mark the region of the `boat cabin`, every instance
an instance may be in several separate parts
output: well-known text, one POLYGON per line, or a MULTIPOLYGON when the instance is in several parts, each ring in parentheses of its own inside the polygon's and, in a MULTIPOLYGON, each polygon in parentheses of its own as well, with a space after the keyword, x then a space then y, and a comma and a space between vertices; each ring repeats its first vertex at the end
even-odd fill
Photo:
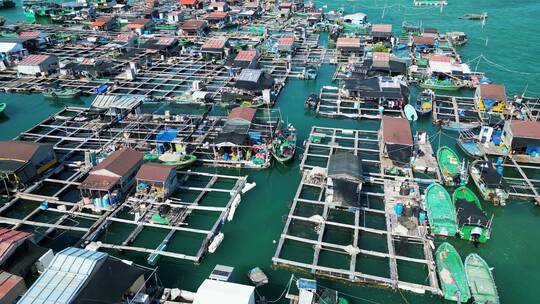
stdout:
POLYGON ((532 121, 528 120, 524 121, 514 120, 507 120, 503 128, 503 139, 505 146, 509 148, 514 158, 518 161, 534 163, 540 163, 540 121, 532 121))
POLYGON ((363 178, 363 172, 361 159, 360 157, 349 152, 337 152, 330 156, 328 163, 326 186, 326 197, 325 201, 340 207, 359 207, 360 201, 360 192, 362 188, 363 178))
POLYGON ((123 148, 113 152, 95 166, 89 173, 85 180, 79 186, 84 206, 96 210, 106 210, 120 202, 129 191, 135 182, 135 176, 143 161, 143 155, 140 153, 130 148, 123 148))
POLYGON ((180 27, 180 33, 181 35, 190 36, 205 36, 208 30, 208 22, 204 20, 187 20, 182 23, 180 27))
POLYGON ((402 167, 410 164, 413 153, 413 145, 412 134, 409 121, 407 119, 398 117, 383 116, 381 124, 381 140, 379 141, 380 149, 384 157, 386 157, 390 159, 394 165, 402 167))
POLYGON ((0 180, 3 180, 0 184, 0 189, 8 191, 15 190, 27 184, 49 169, 57 163, 57 158, 52 145, 33 142, 17 141, 0 141, 0 180), (9 189, 4 189, 5 185, 9 189))
POLYGON ((147 163, 142 165, 136 175, 137 187, 137 194, 156 201, 163 202, 173 193, 177 184, 177 176, 175 166, 155 163, 147 163))
POLYGON ((18 303, 22 304, 58 302, 58 298, 63 304, 78 303, 121 303, 125 302, 138 303, 149 303, 132 300, 145 293, 151 282, 151 270, 110 256, 106 253, 73 247, 69 247, 57 253, 51 263, 22 297, 18 303), (108 292, 102 292, 105 285, 108 292))
POLYGON ((229 44, 227 38, 208 38, 204 43, 201 48, 201 52, 207 60, 213 59, 214 60, 220 60, 224 58, 228 55, 229 51, 229 44))
POLYGON ((505 110, 507 97, 504 85, 492 84, 480 84, 475 91, 474 100, 476 108, 481 111, 492 112, 502 112, 505 110))
POLYGON ((29 55, 18 63, 17 68, 18 73, 25 75, 32 75, 32 76, 44 74, 50 74, 55 73, 58 68, 59 61, 56 56, 48 55, 29 55))

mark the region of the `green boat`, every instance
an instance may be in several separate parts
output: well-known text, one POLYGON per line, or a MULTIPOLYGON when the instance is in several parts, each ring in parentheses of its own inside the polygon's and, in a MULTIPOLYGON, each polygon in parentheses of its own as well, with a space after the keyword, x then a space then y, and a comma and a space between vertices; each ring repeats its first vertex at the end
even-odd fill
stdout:
POLYGON ((469 300, 471 296, 467 282, 467 278, 462 260, 459 254, 451 244, 445 242, 439 246, 436 252, 436 261, 440 280, 444 298, 451 301, 457 301, 461 303, 465 303, 469 300))
POLYGON ((478 254, 472 253, 465 258, 465 271, 467 280, 475 304, 498 304, 500 303, 498 294, 492 273, 487 263, 478 254))
POLYGON ((144 155, 143 159, 146 161, 159 163, 169 165, 174 165, 178 171, 186 168, 192 165, 197 159, 196 155, 191 154, 187 154, 182 156, 178 154, 174 153, 165 153, 160 155, 149 153, 144 155))
POLYGON ((44 97, 48 98, 69 99, 78 97, 81 93, 81 90, 77 89, 63 88, 59 88, 55 89, 50 89, 44 92, 43 93, 44 97))
POLYGON ((453 150, 446 146, 438 148, 437 157, 438 163, 443 179, 445 186, 453 187, 467 184, 468 176, 466 169, 464 169, 464 164, 460 160, 456 153, 453 150))
POLYGON ((452 91, 456 91, 462 88, 462 85, 460 81, 455 80, 447 78, 448 79, 441 80, 434 78, 429 78, 420 84, 420 87, 426 89, 439 90, 452 91))
POLYGON ((452 198, 456 209, 459 231, 461 238, 478 243, 485 243, 490 237, 491 223, 482 209, 481 204, 478 198, 474 193, 474 192, 465 186, 460 186, 454 192, 452 198))
POLYGON ((7 108, 7 104, 5 103, 0 103, 0 114, 2 114, 5 110, 7 108))
POLYGON ((293 126, 289 124, 289 126, 278 135, 274 140, 272 146, 272 154, 275 159, 280 163, 284 163, 288 162, 293 159, 295 153, 297 140, 296 130, 293 126))
POLYGON ((442 185, 435 183, 427 187, 425 194, 425 199, 429 224, 430 224, 432 232, 437 235, 449 236, 451 237, 455 236, 458 230, 455 208, 452 203, 450 195, 442 185))

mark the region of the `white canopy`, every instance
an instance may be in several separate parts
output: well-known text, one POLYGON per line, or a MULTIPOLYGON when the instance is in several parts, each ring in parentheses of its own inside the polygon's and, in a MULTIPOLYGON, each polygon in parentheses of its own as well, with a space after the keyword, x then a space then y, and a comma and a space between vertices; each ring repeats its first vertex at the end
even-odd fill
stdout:
POLYGON ((217 303, 222 304, 255 304, 254 294, 255 288, 251 286, 221 281, 206 279, 197 290, 193 304, 215 304, 217 303))
POLYGON ((21 43, 13 42, 0 42, 0 53, 15 53, 21 51, 23 48, 21 43))

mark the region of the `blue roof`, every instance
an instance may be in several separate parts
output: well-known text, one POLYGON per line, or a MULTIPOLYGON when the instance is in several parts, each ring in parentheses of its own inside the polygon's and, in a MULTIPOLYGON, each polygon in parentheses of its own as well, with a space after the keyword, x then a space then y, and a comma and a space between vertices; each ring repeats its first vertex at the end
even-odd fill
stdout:
POLYGON ((107 255, 106 253, 77 248, 69 247, 58 253, 57 253, 51 264, 22 297, 18 304, 66 304, 71 302, 85 285, 98 264, 106 259, 107 255))
POLYGON ((177 135, 179 130, 177 129, 165 129, 167 130, 160 131, 156 136, 156 140, 162 142, 170 142, 174 139, 175 139, 177 135))

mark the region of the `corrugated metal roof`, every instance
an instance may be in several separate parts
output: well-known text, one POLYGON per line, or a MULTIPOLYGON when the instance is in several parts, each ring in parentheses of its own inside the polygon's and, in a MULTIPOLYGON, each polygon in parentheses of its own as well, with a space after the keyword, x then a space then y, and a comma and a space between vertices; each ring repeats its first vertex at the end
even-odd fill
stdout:
POLYGON ((196 0, 180 0, 180 4, 183 5, 194 5, 198 3, 200 1, 196 0))
POLYGON ((24 295, 18 303, 21 304, 63 304, 70 303, 74 299, 84 286, 92 273, 107 256, 105 253, 77 248, 68 247, 56 255, 51 264, 39 278, 34 283, 24 295))
POLYGON ((205 26, 206 22, 207 21, 201 20, 188 20, 184 22, 183 22, 181 26, 181 29, 186 30, 197 30, 202 27, 205 26))
POLYGON ((346 37, 340 37, 337 39, 336 46, 339 48, 360 48, 360 38, 356 38, 354 37, 350 38, 346 37))
POLYGON ((540 139, 540 122, 536 121, 522 121, 512 120, 510 123, 510 127, 514 136, 518 137, 534 139, 540 139))
POLYGON ((155 44, 156 45, 168 46, 175 43, 176 42, 176 38, 172 37, 161 37, 163 38, 159 38, 155 44))
POLYGON ((390 53, 380 52, 373 52, 373 61, 376 62, 388 62, 390 59, 390 53))
POLYGON ((98 171, 105 170, 118 176, 123 176, 127 174, 132 168, 142 161, 143 157, 141 153, 130 148, 122 148, 122 149, 115 151, 93 168, 90 174, 100 175, 98 171))
POLYGON ((140 29, 145 27, 145 25, 143 24, 134 23, 130 23, 123 27, 127 29, 140 29))
POLYGON ((422 36, 414 36, 412 37, 414 44, 416 44, 433 45, 434 45, 435 39, 434 37, 422 36))
POLYGON ((0 228, 0 261, 2 261, 6 258, 8 258, 9 253, 19 245, 25 240, 31 236, 31 234, 27 232, 13 230, 4 228, 0 228))
POLYGON ((257 53, 257 51, 255 50, 241 50, 239 52, 235 58, 235 61, 251 61, 256 57, 257 53))
POLYGON ((382 120, 383 134, 383 139, 384 143, 397 144, 413 146, 411 129, 408 120, 404 118, 385 116, 384 115, 382 120))
POLYGON ((227 12, 212 12, 207 15, 206 19, 222 19, 227 17, 229 13, 227 12))
POLYGON ((14 160, 28 162, 26 161, 30 161, 40 146, 45 145, 40 143, 20 141, 0 141, 0 159, 14 160))
POLYGON ((48 60, 52 58, 54 58, 56 61, 56 57, 48 55, 30 55, 28 56, 19 62, 19 65, 39 65, 48 60))
POLYGON ((166 182, 168 177, 170 176, 171 172, 176 171, 175 166, 169 165, 160 164, 152 163, 147 163, 142 166, 137 173, 136 178, 138 180, 144 181, 159 182, 166 182))
POLYGON ((117 35, 114 39, 115 42, 128 42, 135 37, 136 37, 136 35, 129 33, 125 33, 127 34, 121 34, 117 35))
POLYGON ((492 84, 481 84, 479 87, 480 92, 480 96, 484 99, 488 100, 503 101, 507 99, 504 85, 492 84))
POLYGON ((103 109, 108 109, 112 108, 121 109, 132 109, 139 105, 144 100, 144 96, 135 95, 127 96, 105 95, 98 95, 94 100, 91 105, 91 107, 103 109))
POLYGON ((225 44, 226 44, 227 40, 223 38, 213 38, 209 39, 203 44, 202 49, 220 49, 224 48, 225 44))
POLYGON ((19 37, 24 38, 31 39, 35 39, 39 37, 40 36, 40 32, 36 31, 24 31, 19 33, 19 37))
MULTIPOLYGON (((21 284, 24 288, 24 283, 22 278, 16 275, 6 272, 0 270, 0 299, 5 300, 5 296, 12 292, 12 289, 17 288, 17 291, 21 292, 23 291, 20 286, 21 284)), ((19 295, 18 293, 17 296, 19 295)))
POLYGON ((288 37, 283 37, 278 40, 278 45, 281 46, 291 46, 293 45, 295 40, 294 37, 290 36, 286 36, 288 37))
POLYGON ((252 121, 255 115, 256 111, 256 109, 248 107, 237 107, 233 109, 232 109, 229 115, 228 116, 228 120, 232 120, 239 119, 244 120, 250 122, 252 121))
POLYGON ((387 33, 392 32, 392 25, 390 24, 373 24, 372 27, 372 32, 376 32, 387 33))

